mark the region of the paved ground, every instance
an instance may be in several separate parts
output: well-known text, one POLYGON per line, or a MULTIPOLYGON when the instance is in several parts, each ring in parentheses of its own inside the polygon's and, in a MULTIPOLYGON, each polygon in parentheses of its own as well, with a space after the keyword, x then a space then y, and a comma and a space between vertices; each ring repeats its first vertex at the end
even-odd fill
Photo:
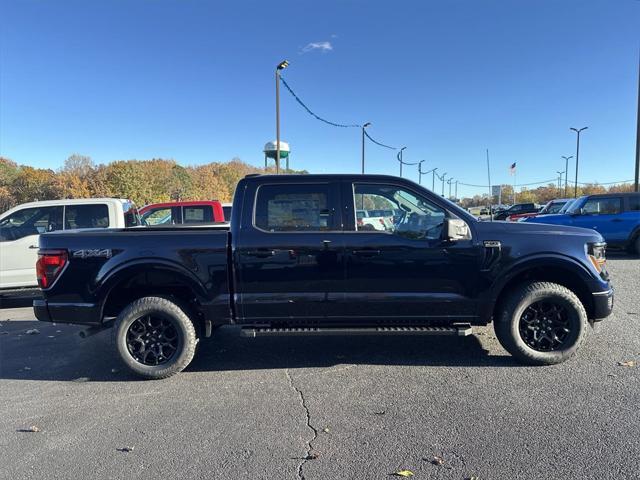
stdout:
POLYGON ((404 468, 414 472, 414 478, 461 479, 477 476, 482 479, 638 478, 640 470, 640 368, 620 366, 616 362, 640 360, 640 259, 620 256, 608 262, 617 290, 615 314, 598 333, 591 335, 577 358, 559 366, 539 368, 517 366, 499 346, 490 328, 477 330, 471 338, 381 338, 377 337, 239 339, 233 330, 223 330, 216 338, 202 344, 190 369, 167 381, 137 381, 121 370, 111 351, 108 333, 80 340, 77 327, 36 323, 30 309, 0 310, 0 479, 136 478, 382 479, 404 468), (441 466, 430 463, 436 455, 445 461, 441 466), (25 333, 37 327, 39 334, 25 333), (40 431, 27 432, 32 425, 40 431))

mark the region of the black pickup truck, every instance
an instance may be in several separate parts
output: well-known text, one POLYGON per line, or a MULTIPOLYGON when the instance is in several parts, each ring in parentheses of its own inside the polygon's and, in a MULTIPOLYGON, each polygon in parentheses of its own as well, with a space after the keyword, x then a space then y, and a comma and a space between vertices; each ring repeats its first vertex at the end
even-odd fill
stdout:
POLYGON ((236 189, 230 226, 197 226, 135 227, 109 231, 55 232, 41 235, 37 272, 44 299, 33 302, 38 320, 89 325, 86 335, 111 327, 116 350, 128 368, 146 378, 164 378, 183 370, 192 360, 198 339, 209 336, 221 325, 236 324, 243 335, 412 334, 467 335, 473 327, 493 321, 499 342, 520 361, 533 365, 560 363, 576 353, 590 324, 610 315, 614 298, 605 263, 605 243, 598 232, 580 228, 523 223, 481 222, 459 207, 407 179, 377 175, 254 175, 241 180, 236 189), (379 212, 362 218, 355 214, 363 210, 379 212))

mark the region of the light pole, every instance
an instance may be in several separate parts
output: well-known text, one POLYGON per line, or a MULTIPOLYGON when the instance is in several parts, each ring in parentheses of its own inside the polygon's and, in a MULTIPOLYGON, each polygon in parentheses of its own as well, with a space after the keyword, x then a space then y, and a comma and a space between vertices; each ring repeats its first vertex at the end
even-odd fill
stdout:
POLYGON ((567 196, 567 187, 568 167, 568 161, 574 156, 562 156, 563 159, 565 159, 565 177, 564 194, 565 199, 567 196))
POLYGON ((421 178, 423 174, 427 173, 429 172, 422 172, 421 167, 423 162, 425 162, 425 160, 422 160, 418 162, 419 180, 419 184, 421 184, 421 178))
POLYGON ((276 174, 279 174, 280 160, 280 129, 279 100, 279 93, 280 75, 280 71, 286 68, 289 64, 288 60, 284 60, 278 64, 275 71, 276 93, 276 174))
POLYGON ((445 177, 447 173, 448 172, 446 172, 441 175, 443 176, 438 176, 438 177, 442 182, 442 192, 441 196, 444 197, 444 189, 445 177))
POLYGON ((402 147, 397 155, 397 158, 400 164, 400 176, 402 179, 402 170, 403 162, 402 157, 403 159, 403 152, 407 147, 405 146, 403 147, 402 147))
POLYGON ((458 187, 458 183, 459 181, 457 180, 453 183, 455 183, 455 197, 454 197, 457 202, 458 199, 458 194, 457 196, 458 187))
POLYGON ((566 171, 557 171, 555 172, 559 175, 558 178, 558 194, 561 195, 562 187, 562 174, 566 173, 564 172, 566 171))
MULTIPOLYGON (((433 168, 433 169, 429 171, 432 172, 432 189, 431 191, 435 193, 435 177, 438 175, 436 174, 437 168, 433 168)), ((428 173, 430 172, 425 172, 428 173)))
POLYGON ((583 127, 579 129, 578 129, 571 127, 570 130, 574 130, 577 134, 576 157, 575 183, 574 192, 574 198, 577 198, 578 176, 579 153, 580 139, 580 133, 584 130, 588 129, 588 127, 583 127))
POLYGON ((453 179, 453 177, 452 177, 448 179, 447 182, 449 186, 449 193, 448 197, 450 201, 451 198, 451 187, 453 179))
POLYGON ((365 172, 365 129, 370 126, 371 126, 371 122, 367 122, 362 125, 362 156, 361 173, 364 174, 365 172))

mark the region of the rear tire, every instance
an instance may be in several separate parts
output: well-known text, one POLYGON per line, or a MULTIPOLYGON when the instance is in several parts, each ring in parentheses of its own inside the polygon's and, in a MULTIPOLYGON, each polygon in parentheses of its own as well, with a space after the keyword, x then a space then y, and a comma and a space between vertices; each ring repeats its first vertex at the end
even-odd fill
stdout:
POLYGON ((549 365, 563 362, 573 356, 582 344, 588 324, 587 316, 584 307, 578 297, 566 287, 548 282, 534 282, 521 285, 508 293, 495 320, 494 328, 498 339, 503 347, 520 362, 531 365, 549 365))
POLYGON ((197 343, 196 333, 193 323, 180 307, 168 299, 159 297, 143 297, 129 304, 120 314, 116 320, 113 332, 113 340, 119 357, 129 370, 145 379, 161 379, 169 377, 185 369, 193 358, 197 343))

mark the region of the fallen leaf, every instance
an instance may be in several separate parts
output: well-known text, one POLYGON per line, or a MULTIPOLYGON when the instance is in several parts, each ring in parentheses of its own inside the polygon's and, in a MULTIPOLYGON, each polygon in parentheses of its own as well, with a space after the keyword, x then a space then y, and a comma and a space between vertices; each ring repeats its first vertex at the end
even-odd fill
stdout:
POLYGON ((466 480, 480 480, 480 478, 476 476, 470 476, 472 477, 467 477, 466 480))
POLYGON ((386 413, 386 411, 382 410, 383 411, 378 411, 372 412, 376 415, 385 415, 386 413))
POLYGON ((622 362, 617 362, 618 367, 619 366, 628 367, 634 367, 636 366, 636 362, 634 361, 624 361, 622 362))
POLYGON ((326 426, 323 430, 324 433, 329 433, 330 431, 331 430, 327 427, 326 426))
POLYGON ((410 470, 404 469, 406 470, 401 470, 394 473, 393 474, 393 475, 403 477, 407 477, 414 476, 414 473, 410 470))
POLYGON ((317 453, 309 453, 305 458, 305 460, 314 460, 318 458, 319 456, 319 454, 317 453))
POLYGON ((25 331, 26 334, 31 335, 39 334, 41 332, 37 329, 36 328, 32 329, 29 329, 25 331))
POLYGON ((435 455, 431 461, 432 464, 437 465, 442 465, 444 464, 444 460, 443 458, 435 455))
POLYGON ((126 446, 124 447, 115 449, 118 451, 123 452, 132 452, 134 451, 134 447, 132 446, 126 446))

